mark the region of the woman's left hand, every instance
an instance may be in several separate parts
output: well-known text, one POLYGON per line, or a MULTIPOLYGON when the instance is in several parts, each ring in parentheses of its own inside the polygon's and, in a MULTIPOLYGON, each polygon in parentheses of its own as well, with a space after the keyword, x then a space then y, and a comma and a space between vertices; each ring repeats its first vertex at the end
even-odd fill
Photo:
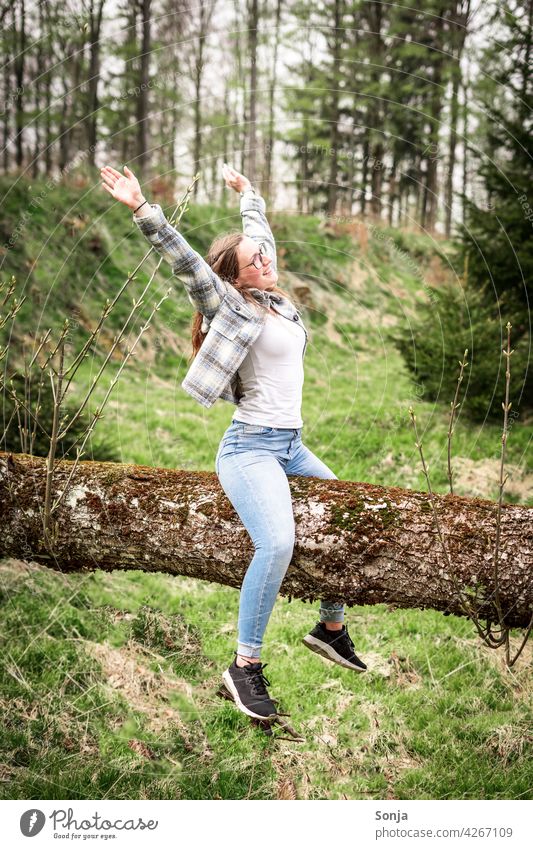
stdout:
POLYGON ((252 187, 249 180, 226 163, 223 163, 222 173, 227 186, 233 189, 237 192, 241 192, 252 187))

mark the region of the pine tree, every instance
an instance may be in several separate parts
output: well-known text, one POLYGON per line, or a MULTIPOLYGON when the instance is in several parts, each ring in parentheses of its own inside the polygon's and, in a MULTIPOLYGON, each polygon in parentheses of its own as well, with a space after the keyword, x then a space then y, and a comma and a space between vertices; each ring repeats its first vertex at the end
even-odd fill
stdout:
POLYGON ((485 146, 478 172, 486 193, 486 204, 481 204, 466 198, 466 223, 460 230, 462 257, 468 264, 469 284, 477 286, 491 281, 495 309, 505 311, 505 322, 510 319, 514 329, 513 339, 528 330, 528 311, 533 295, 533 199, 531 192, 533 181, 533 79, 530 72, 533 0, 518 0, 512 3, 506 2, 498 7, 495 21, 504 28, 498 42, 486 52, 484 70, 496 81, 482 91, 481 105, 484 112, 485 146))
POLYGON ((506 360, 501 350, 505 345, 507 321, 512 325, 511 401, 513 414, 522 416, 533 409, 533 373, 529 366, 531 341, 529 305, 533 294, 533 199, 530 194, 533 177, 533 83, 528 70, 531 57, 533 0, 516 0, 497 7, 491 23, 498 35, 497 41, 481 55, 482 83, 473 90, 479 100, 477 141, 482 146, 478 171, 482 200, 463 197, 466 208, 466 222, 459 229, 458 266, 463 268, 462 285, 440 290, 435 301, 421 309, 417 326, 394 339, 415 378, 424 384, 427 398, 450 403, 458 364, 465 348, 469 349, 470 370, 465 381, 466 395, 461 407, 479 421, 488 416, 501 418, 505 386, 506 360))

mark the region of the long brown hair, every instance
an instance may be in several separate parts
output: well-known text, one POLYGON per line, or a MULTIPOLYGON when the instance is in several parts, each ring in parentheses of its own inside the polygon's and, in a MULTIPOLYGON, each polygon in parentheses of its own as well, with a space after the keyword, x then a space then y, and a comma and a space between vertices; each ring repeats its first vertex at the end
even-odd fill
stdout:
MULTIPOLYGON (((247 289, 248 287, 239 285, 236 281, 239 273, 239 265, 237 251, 238 246, 244 237, 243 231, 234 231, 216 238, 212 243, 205 258, 206 262, 219 277, 234 286, 243 296, 247 302, 258 308, 268 311, 268 307, 258 302, 247 289)), ((198 352, 207 334, 201 331, 203 316, 201 312, 195 311, 191 326, 192 353, 188 361, 191 362, 198 352)), ((290 300, 289 295, 277 286, 270 290, 290 300)))

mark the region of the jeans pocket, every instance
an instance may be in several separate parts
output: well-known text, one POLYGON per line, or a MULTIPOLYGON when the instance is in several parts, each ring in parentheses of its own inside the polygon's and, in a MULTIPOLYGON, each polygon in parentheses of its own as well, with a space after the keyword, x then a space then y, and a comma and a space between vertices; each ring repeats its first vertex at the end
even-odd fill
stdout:
POLYGON ((223 439, 218 449, 217 456, 216 460, 219 460, 227 455, 235 453, 237 447, 240 441, 234 436, 230 436, 224 439, 223 439))

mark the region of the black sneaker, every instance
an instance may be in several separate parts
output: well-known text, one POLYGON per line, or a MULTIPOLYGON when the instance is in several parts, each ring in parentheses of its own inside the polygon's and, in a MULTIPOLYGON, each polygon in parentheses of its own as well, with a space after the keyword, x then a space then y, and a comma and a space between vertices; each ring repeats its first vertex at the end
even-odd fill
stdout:
POLYGON ((276 706, 270 698, 265 685, 270 683, 264 675, 263 670, 266 665, 260 662, 248 664, 243 667, 237 667, 235 658, 232 664, 223 674, 223 679, 228 689, 234 698, 236 706, 243 712, 249 716, 258 719, 266 719, 277 715, 276 706))
POLYGON ((323 622, 319 621, 309 634, 303 638, 303 642, 308 648, 324 657, 341 665, 359 672, 365 671, 367 667, 365 663, 358 658, 354 651, 354 645, 348 633, 347 629, 344 624, 341 630, 327 630, 323 622))

